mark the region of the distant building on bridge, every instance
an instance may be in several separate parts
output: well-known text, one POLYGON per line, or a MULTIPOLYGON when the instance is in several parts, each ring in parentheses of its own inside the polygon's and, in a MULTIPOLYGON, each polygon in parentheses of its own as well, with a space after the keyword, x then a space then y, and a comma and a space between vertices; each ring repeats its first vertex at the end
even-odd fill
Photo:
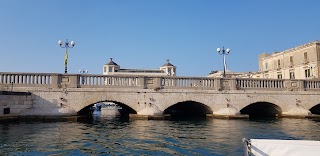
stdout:
POLYGON ((283 79, 305 79, 320 78, 320 67, 319 69, 320 61, 320 41, 315 41, 286 50, 279 52, 274 52, 271 54, 265 53, 258 55, 259 67, 259 71, 254 74, 252 78, 260 78, 283 79))
MULTIPOLYGON (((231 72, 230 70, 226 70, 226 78, 251 78, 253 75, 253 73, 249 72, 231 72)), ((223 71, 211 71, 208 76, 208 77, 219 78, 223 78, 223 71)))
POLYGON ((167 62, 158 69, 122 69, 118 64, 114 62, 112 58, 110 58, 110 61, 106 64, 103 67, 103 75, 137 75, 156 76, 176 76, 176 66, 172 65, 167 59, 167 62))

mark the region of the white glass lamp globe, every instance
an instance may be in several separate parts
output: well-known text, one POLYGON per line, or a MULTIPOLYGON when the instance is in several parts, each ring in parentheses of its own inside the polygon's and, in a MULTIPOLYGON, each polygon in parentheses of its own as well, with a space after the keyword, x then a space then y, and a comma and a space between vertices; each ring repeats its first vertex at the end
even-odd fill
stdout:
POLYGON ((71 46, 75 46, 75 41, 71 41, 71 46))
POLYGON ((229 53, 230 51, 229 47, 228 49, 227 47, 226 52, 229 53))
POLYGON ((220 52, 221 49, 219 48, 217 48, 217 52, 220 52))
POLYGON ((63 44, 61 39, 60 41, 59 39, 58 44, 61 46, 63 44))

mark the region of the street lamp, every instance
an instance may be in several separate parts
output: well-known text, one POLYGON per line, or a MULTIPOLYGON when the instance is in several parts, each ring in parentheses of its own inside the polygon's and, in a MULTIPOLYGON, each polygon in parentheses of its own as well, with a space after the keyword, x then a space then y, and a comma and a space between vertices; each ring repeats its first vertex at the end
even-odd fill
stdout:
MULTIPOLYGON (((87 74, 88 72, 88 70, 85 70, 83 69, 78 71, 80 72, 78 73, 83 74, 87 74)), ((85 84, 86 82, 86 77, 83 77, 82 75, 82 84, 85 84)))
POLYGON ((75 46, 75 42, 73 41, 70 42, 71 46, 69 46, 69 43, 67 38, 66 41, 64 44, 64 47, 63 44, 62 40, 59 40, 58 43, 61 48, 66 48, 65 58, 64 59, 65 69, 65 73, 67 73, 67 69, 68 57, 68 48, 73 48, 75 46))
POLYGON ((223 55, 223 63, 224 67, 223 78, 226 78, 226 66, 227 68, 226 62, 225 55, 228 55, 230 53, 230 49, 228 47, 225 51, 224 46, 222 50, 220 49, 222 48, 217 48, 217 52, 221 55, 223 55))

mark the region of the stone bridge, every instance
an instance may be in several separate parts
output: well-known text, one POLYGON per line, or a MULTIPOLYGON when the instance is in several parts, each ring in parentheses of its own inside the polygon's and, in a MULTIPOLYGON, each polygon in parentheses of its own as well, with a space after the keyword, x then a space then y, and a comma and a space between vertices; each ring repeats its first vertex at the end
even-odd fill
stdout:
POLYGON ((235 116, 240 114, 257 115, 276 115, 299 116, 305 116, 313 114, 320 114, 320 80, 296 80, 274 79, 254 79, 250 78, 232 79, 228 79, 204 77, 179 77, 127 76, 98 75, 86 74, 68 74, 46 73, 9 73, 1 72, 0 77, 0 116, 64 116, 77 115, 85 113, 89 110, 89 107, 98 102, 109 101, 119 104, 123 109, 125 114, 150 115, 178 114, 181 113, 189 115, 195 114, 200 115, 235 116))

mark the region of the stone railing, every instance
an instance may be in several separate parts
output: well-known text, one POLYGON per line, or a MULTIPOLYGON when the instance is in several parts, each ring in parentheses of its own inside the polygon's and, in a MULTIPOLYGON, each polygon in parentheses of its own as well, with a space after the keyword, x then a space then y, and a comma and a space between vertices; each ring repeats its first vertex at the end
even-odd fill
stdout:
POLYGON ((83 74, 68 74, 46 73, 18 73, 0 72, 0 90, 6 90, 18 87, 36 87, 59 88, 103 88, 107 87, 128 88, 151 89, 157 90, 164 89, 186 89, 209 90, 253 90, 298 91, 320 91, 320 80, 296 80, 274 79, 259 79, 245 78, 233 79, 235 78, 228 79, 204 77, 183 77, 161 76, 163 77, 155 76, 145 76, 137 75, 139 76, 123 75, 105 75, 83 74))
POLYGON ((58 74, 42 73, 0 73, 0 84, 5 84, 10 85, 21 86, 31 87, 29 86, 38 87, 50 86, 53 84, 54 80, 54 78, 57 78, 58 74))
POLYGON ((215 85, 215 81, 220 81, 213 78, 207 78, 209 77, 202 78, 198 77, 200 78, 180 77, 161 77, 161 87, 166 88, 204 88, 213 89, 215 85))
POLYGON ((139 76, 123 76, 103 75, 93 75, 85 74, 81 74, 79 75, 78 76, 78 85, 76 86, 83 88, 102 87, 107 87, 105 86, 112 87, 110 86, 123 87, 138 87, 143 86, 143 77, 139 76))
POLYGON ((320 80, 305 80, 304 83, 304 88, 307 90, 319 90, 320 88, 320 80))
POLYGON ((270 89, 283 90, 285 88, 284 84, 285 80, 283 79, 257 79, 247 78, 244 78, 240 79, 236 79, 236 85, 237 89, 270 89))

